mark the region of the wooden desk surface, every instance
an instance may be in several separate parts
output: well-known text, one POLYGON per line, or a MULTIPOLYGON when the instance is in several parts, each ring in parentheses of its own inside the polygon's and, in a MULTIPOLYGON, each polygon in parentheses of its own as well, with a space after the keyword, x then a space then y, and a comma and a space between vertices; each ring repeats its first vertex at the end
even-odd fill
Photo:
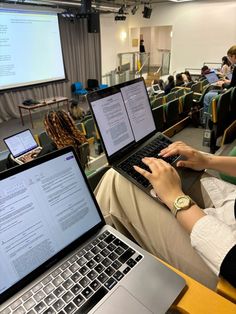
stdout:
POLYGON ((43 100, 40 100, 40 103, 33 105, 28 106, 23 104, 18 105, 18 107, 29 110, 31 110, 35 109, 49 105, 50 105, 61 102, 68 101, 68 98, 66 97, 54 97, 56 98, 51 98, 43 100))
POLYGON ((211 290, 204 286, 185 274, 171 266, 160 260, 163 263, 173 270, 178 274, 183 277, 186 281, 188 288, 176 305, 191 314, 236 314, 236 304, 229 301, 215 292, 211 290))

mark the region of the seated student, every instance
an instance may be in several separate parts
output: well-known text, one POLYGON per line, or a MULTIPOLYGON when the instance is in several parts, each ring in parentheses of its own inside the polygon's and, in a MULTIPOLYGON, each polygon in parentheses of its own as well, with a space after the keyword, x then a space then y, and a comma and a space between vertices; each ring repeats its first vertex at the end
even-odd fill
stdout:
POLYGON ((189 71, 186 71, 182 74, 186 74, 185 75, 187 79, 187 83, 193 82, 193 80, 189 71))
MULTIPOLYGON (((236 87, 236 45, 234 45, 227 51, 227 55, 229 59, 233 66, 232 80, 225 79, 217 81, 217 85, 222 87, 224 90, 224 88, 228 89, 232 87, 236 87)), ((212 100, 215 96, 219 94, 219 90, 211 90, 204 96, 203 105, 203 111, 204 113, 208 113, 208 110, 212 100)), ((203 115, 203 123, 207 122, 206 121, 206 115, 203 115)))
POLYGON ((73 119, 76 120, 82 120, 84 118, 85 114, 84 110, 78 105, 78 101, 74 100, 71 100, 70 110, 70 114, 73 119))
POLYGON ((178 86, 184 86, 185 84, 184 77, 183 79, 182 73, 178 73, 177 75, 176 73, 176 80, 175 85, 178 86))
POLYGON ((228 58, 227 56, 223 56, 222 59, 222 63, 221 67, 220 72, 224 77, 231 72, 231 63, 228 58))
MULTIPOLYGON (((75 149, 80 160, 81 160, 80 152, 79 147, 82 144, 87 142, 85 135, 80 132, 76 126, 73 120, 70 116, 70 114, 62 110, 56 111, 49 111, 45 116, 44 123, 45 129, 48 135, 56 145, 57 149, 63 148, 67 146, 73 146, 75 149)), ((88 151, 87 160, 89 160, 89 149, 88 151)), ((83 167, 87 166, 87 162, 86 162, 83 166, 83 167)))
POLYGON ((160 85, 161 90, 164 90, 164 81, 161 79, 159 79, 158 81, 159 83, 159 87, 160 85))
POLYGON ((204 65, 201 69, 201 76, 199 77, 205 77, 205 74, 209 74, 211 71, 211 70, 208 66, 204 65))
POLYGON ((171 89, 175 87, 175 85, 174 76, 170 75, 169 77, 168 75, 168 80, 166 85, 164 89, 164 91, 166 95, 171 92, 171 89))
POLYGON ((225 157, 206 154, 200 152, 181 142, 176 142, 161 151, 160 155, 163 159, 145 158, 141 161, 151 170, 148 171, 135 166, 135 170, 149 180, 162 203, 157 202, 133 184, 112 169, 106 173, 95 190, 96 197, 106 220, 112 222, 117 229, 134 239, 137 243, 150 252, 210 288, 215 289, 219 276, 223 277, 236 287, 236 215, 235 210, 236 190, 235 186, 204 174, 201 182, 196 182, 189 193, 192 200, 185 196, 182 190, 180 177, 172 166, 164 161, 165 156, 180 154, 186 158, 177 162, 177 167, 187 167, 197 171, 208 168, 236 176, 236 157, 225 157), (202 187, 202 194, 199 192, 202 187))

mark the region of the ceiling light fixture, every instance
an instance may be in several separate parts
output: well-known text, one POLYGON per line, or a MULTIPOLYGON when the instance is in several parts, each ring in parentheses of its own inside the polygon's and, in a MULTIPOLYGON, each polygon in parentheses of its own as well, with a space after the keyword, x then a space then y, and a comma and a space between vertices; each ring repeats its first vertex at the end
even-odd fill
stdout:
POLYGON ((115 17, 115 21, 125 21, 126 20, 126 16, 122 15, 116 15, 115 17))
POLYGON ((148 20, 151 16, 152 10, 151 5, 150 7, 145 5, 144 4, 144 9, 143 13, 142 11, 143 15, 144 18, 148 18, 148 20))
POLYGON ((132 15, 135 15, 136 11, 137 13, 138 8, 139 7, 135 5, 131 10, 132 15))
POLYGON ((125 5, 122 5, 118 11, 118 14, 123 15, 124 13, 125 5))

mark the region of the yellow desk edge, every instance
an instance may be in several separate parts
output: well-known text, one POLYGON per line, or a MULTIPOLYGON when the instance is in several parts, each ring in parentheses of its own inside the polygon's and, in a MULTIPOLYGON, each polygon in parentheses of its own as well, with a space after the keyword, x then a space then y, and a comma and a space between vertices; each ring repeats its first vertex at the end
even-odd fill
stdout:
POLYGON ((191 314, 212 314, 210 313, 219 314, 236 314, 236 305, 213 291, 209 289, 187 275, 186 275, 177 269, 164 262, 161 260, 159 261, 164 264, 185 279, 188 288, 181 298, 175 304, 175 305, 185 311, 191 314))

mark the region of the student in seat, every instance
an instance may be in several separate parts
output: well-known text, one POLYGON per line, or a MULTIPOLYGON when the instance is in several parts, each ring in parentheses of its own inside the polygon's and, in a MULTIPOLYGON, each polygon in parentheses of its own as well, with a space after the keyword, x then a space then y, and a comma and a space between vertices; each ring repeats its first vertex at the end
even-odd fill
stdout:
MULTIPOLYGON (((231 63, 233 68, 232 77, 232 79, 231 80, 227 79, 219 80, 217 83, 218 86, 223 88, 224 89, 228 89, 232 87, 236 87, 236 45, 233 45, 227 52, 227 56, 231 63)), ((206 119, 209 107, 213 98, 217 96, 219 92, 219 90, 211 90, 204 96, 203 105, 203 124, 206 124, 206 119)))
POLYGON ((176 80, 175 85, 178 86, 184 86, 185 84, 185 83, 182 73, 178 73, 177 75, 176 73, 176 80))
POLYGON ((222 59, 222 63, 221 67, 220 72, 224 77, 231 72, 231 62, 230 62, 228 57, 227 56, 223 56, 222 59))
POLYGON ((95 194, 106 220, 111 223, 119 230, 130 237, 147 250, 208 287, 215 289, 219 276, 223 277, 236 288, 236 202, 236 186, 204 174, 200 182, 196 182, 192 188, 189 195, 185 195, 182 189, 180 177, 172 166, 164 161, 165 157, 178 154, 186 158, 177 162, 177 167, 190 168, 198 171, 206 168, 215 170, 236 176, 236 157, 223 157, 202 153, 181 142, 175 142, 160 152, 160 156, 164 159, 145 158, 141 161, 150 169, 147 170, 134 166, 135 170, 149 180, 153 187, 160 202, 155 201, 141 190, 112 169, 107 172, 100 182, 96 189, 95 194))
POLYGON ((174 76, 170 75, 167 80, 168 80, 166 85, 164 89, 164 91, 166 95, 170 93, 172 88, 176 87, 175 86, 174 76))
MULTIPOLYGON (((82 159, 80 148, 81 144, 88 143, 88 142, 84 134, 79 131, 69 113, 62 110, 56 111, 49 111, 45 116, 44 123, 45 129, 48 135, 56 145, 57 149, 63 148, 67 146, 72 146, 74 147, 81 162, 83 158, 82 159)), ((81 164, 84 168, 86 166, 89 159, 89 149, 87 149, 87 162, 81 164)))

